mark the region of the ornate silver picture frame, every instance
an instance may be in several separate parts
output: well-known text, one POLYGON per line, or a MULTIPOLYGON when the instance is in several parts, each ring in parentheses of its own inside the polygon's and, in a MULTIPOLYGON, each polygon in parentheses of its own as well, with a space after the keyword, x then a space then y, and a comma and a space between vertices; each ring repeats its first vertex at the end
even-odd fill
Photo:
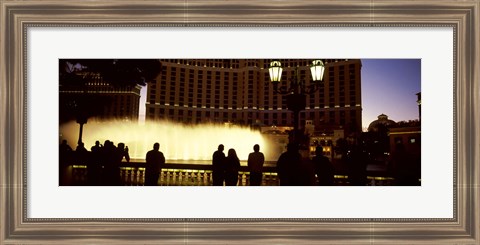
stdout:
POLYGON ((480 244, 479 185, 480 135, 478 106, 479 102, 480 40, 480 4, 478 0, 457 1, 453 0, 439 1, 307 1, 163 1, 33 1, 0 0, 0 102, 0 244, 70 244, 75 243, 155 244, 159 243, 176 244, 334 244, 358 243, 381 244, 389 243, 410 244, 422 243, 437 244, 480 244), (27 107, 27 72, 26 68, 27 52, 26 41, 28 28, 33 26, 56 27, 82 26, 89 27, 138 27, 151 26, 194 27, 302 27, 313 26, 346 27, 452 27, 454 31, 454 102, 454 146, 454 218, 424 219, 351 219, 347 218, 325 219, 255 219, 202 219, 198 218, 150 219, 81 219, 31 218, 27 217, 28 197, 27 162, 27 123, 29 119, 27 107))

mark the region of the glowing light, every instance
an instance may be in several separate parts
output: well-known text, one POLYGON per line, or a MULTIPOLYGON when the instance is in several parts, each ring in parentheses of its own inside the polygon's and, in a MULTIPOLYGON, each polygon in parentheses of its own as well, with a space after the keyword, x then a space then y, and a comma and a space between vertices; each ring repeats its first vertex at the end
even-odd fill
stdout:
MULTIPOLYGON (((281 151, 278 151, 279 146, 272 143, 258 131, 252 130, 250 128, 233 125, 213 124, 187 125, 175 123, 167 121, 146 121, 141 123, 137 123, 125 121, 102 121, 91 119, 84 126, 82 139, 87 149, 94 145, 97 140, 103 145, 106 140, 110 140, 116 145, 121 142, 128 146, 131 159, 144 159, 147 152, 152 149, 155 142, 160 143, 160 149, 168 160, 210 160, 214 151, 216 151, 219 144, 225 145, 225 155, 231 147, 235 149, 240 160, 246 161, 249 153, 253 152, 253 144, 259 144, 264 155, 267 161, 276 161, 281 151)), ((66 139, 74 150, 78 139, 79 125, 73 121, 68 123, 60 125, 60 130, 61 140, 66 139)))

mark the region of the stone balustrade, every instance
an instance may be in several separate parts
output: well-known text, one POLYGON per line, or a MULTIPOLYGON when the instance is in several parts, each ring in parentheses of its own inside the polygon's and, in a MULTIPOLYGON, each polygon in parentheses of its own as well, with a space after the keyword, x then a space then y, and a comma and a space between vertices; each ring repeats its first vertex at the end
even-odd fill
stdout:
MULTIPOLYGON (((160 176, 158 186, 212 186, 212 174, 211 165, 199 164, 169 164, 167 163, 160 176)), ((145 182, 145 162, 122 162, 120 165, 120 172, 121 184, 125 186, 143 186, 145 182)), ((69 168, 69 180, 66 185, 74 185, 76 186, 89 185, 88 178, 88 168, 84 165, 71 165, 69 168)), ((275 186, 279 185, 279 180, 274 166, 268 166, 264 168, 262 186, 275 186)), ((382 186, 387 185, 392 185, 394 179, 390 177, 382 177, 383 176, 368 176, 368 184, 373 186, 378 185, 382 186)), ((249 186, 249 172, 246 166, 242 166, 239 172, 239 179, 238 186, 249 186)), ((348 185, 348 177, 344 174, 335 175, 335 185, 339 186, 348 185)), ((93 185, 102 185, 100 182, 93 185)))
MULTIPOLYGON (((182 164, 166 164, 166 167, 162 169, 159 179, 158 186, 212 186, 212 171, 210 165, 182 164)), ((143 186, 145 182, 145 163, 130 163, 122 162, 120 169, 120 177, 123 185, 128 186, 143 186)), ((88 168, 84 165, 71 165, 71 185, 88 185, 88 168)), ((264 173, 262 185, 278 185, 277 173, 271 168, 267 168, 264 173)), ((249 186, 249 173, 246 167, 242 166, 241 171, 239 171, 239 186, 249 186)))

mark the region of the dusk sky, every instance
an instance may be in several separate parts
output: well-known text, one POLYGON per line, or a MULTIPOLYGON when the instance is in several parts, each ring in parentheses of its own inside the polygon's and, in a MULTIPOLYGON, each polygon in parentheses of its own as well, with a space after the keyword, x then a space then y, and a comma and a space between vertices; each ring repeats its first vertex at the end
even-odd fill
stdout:
MULTIPOLYGON (((377 119, 378 115, 383 114, 387 115, 391 120, 398 121, 405 121, 418 119, 417 93, 421 91, 421 59, 362 59, 361 79, 362 97, 362 126, 365 130, 372 121, 377 119)), ((142 121, 145 116, 145 104, 146 90, 144 86, 142 93, 140 115, 142 121)))
POLYGON ((362 59, 361 81, 362 85, 362 125, 365 128, 382 113, 388 116, 390 120, 398 121, 419 119, 417 100, 417 93, 421 91, 421 59, 362 59))

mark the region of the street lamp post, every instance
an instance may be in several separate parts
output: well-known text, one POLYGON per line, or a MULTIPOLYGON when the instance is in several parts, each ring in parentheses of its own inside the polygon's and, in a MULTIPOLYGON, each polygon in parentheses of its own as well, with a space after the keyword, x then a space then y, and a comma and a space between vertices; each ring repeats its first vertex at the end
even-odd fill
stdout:
POLYGON ((274 91, 277 94, 285 95, 286 97, 287 108, 293 112, 294 120, 293 126, 294 126, 293 132, 290 136, 289 142, 291 143, 300 144, 303 133, 299 129, 299 123, 300 111, 305 110, 306 106, 306 95, 313 95, 317 90, 321 88, 325 68, 324 63, 320 60, 314 60, 310 66, 310 69, 313 83, 306 87, 305 81, 300 80, 298 73, 298 67, 295 68, 295 76, 290 79, 289 84, 285 85, 280 85, 283 68, 280 61, 273 61, 270 63, 269 70, 270 79, 273 85, 274 91))
POLYGON ((77 118, 76 122, 80 125, 79 133, 79 137, 77 143, 78 144, 82 143, 83 142, 82 138, 83 134, 83 128, 84 124, 86 124, 88 119, 85 115, 81 114, 83 115, 78 115, 77 118))
POLYGON ((416 94, 417 96, 418 111, 419 113, 419 121, 421 121, 421 92, 420 92, 416 94))

